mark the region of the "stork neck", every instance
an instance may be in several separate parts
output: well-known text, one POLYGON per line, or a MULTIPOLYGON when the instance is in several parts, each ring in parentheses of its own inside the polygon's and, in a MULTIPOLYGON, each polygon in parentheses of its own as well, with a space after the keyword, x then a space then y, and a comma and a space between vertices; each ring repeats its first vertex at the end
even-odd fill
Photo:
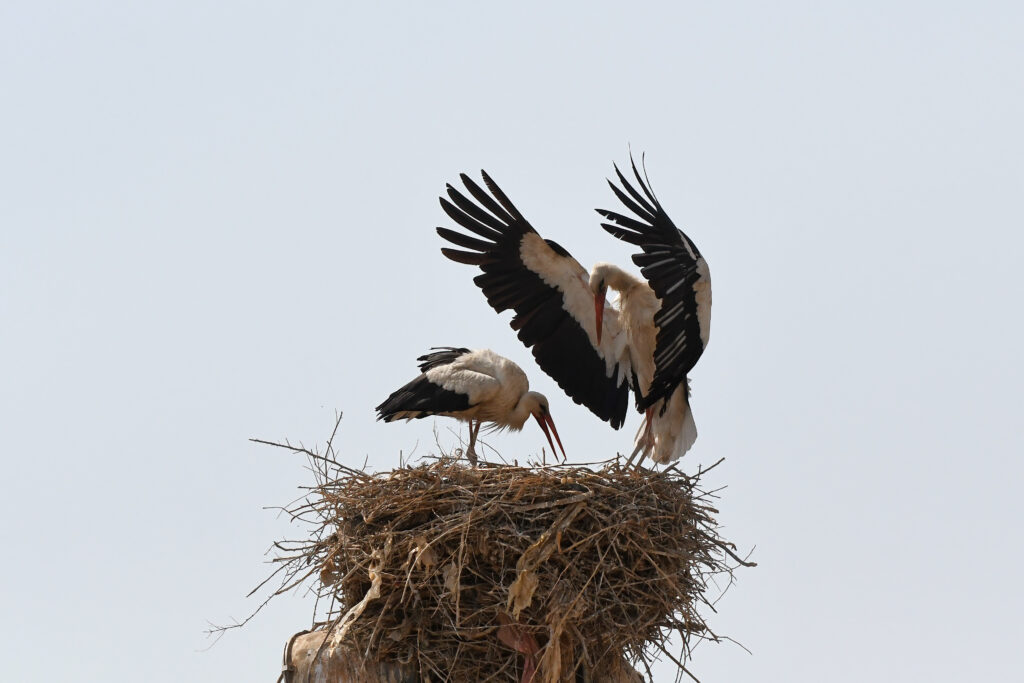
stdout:
POLYGON ((508 417, 509 426, 515 429, 521 429, 538 405, 538 401, 535 392, 527 392, 521 396, 515 407, 508 417))
POLYGON ((595 266, 592 277, 603 281, 608 288, 620 293, 624 293, 637 286, 644 284, 643 281, 615 265, 606 263, 600 263, 595 266))

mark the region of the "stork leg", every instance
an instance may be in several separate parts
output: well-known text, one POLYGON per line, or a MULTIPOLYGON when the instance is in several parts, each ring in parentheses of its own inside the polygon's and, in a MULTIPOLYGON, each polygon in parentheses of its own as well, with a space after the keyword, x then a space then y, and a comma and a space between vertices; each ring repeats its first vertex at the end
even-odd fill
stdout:
POLYGON ((653 406, 646 409, 644 421, 640 431, 637 436, 635 449, 626 463, 626 467, 629 467, 638 454, 641 454, 640 460, 637 461, 636 468, 639 469, 641 464, 650 453, 655 445, 652 426, 652 419, 654 410, 653 406))
POLYGON ((475 444, 480 425, 480 420, 469 420, 469 444, 466 452, 466 456, 469 461, 471 466, 476 467, 477 463, 477 456, 475 452, 475 444))

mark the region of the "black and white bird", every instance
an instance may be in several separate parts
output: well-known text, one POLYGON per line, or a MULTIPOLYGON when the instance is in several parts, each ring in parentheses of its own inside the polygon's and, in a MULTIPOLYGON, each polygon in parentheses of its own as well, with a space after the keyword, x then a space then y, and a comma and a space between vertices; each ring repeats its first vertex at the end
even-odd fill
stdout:
POLYGON ((469 441, 466 454, 472 466, 477 464, 475 448, 476 438, 482 423, 489 423, 496 429, 520 430, 531 415, 536 419, 548 440, 552 453, 556 453, 552 434, 565 455, 557 430, 551 417, 548 400, 542 393, 530 391, 527 375, 516 363, 488 349, 473 350, 453 347, 435 347, 431 353, 419 357, 421 374, 393 393, 376 408, 379 420, 389 422, 399 419, 423 418, 429 416, 449 416, 469 423, 469 441))
POLYGON ((598 263, 589 274, 562 246, 541 237, 486 172, 481 173, 488 192, 463 173, 460 177, 473 201, 449 184, 441 204, 447 215, 473 235, 438 227, 438 235, 462 249, 443 248, 442 252, 451 260, 480 267, 483 272, 474 279, 495 311, 515 310, 511 325, 541 367, 574 400, 617 429, 624 423, 630 389, 634 391, 637 409, 646 414, 634 450, 663 464, 677 459, 690 449, 697 435, 689 403, 688 375, 707 345, 710 329, 711 289, 709 267, 691 240, 673 224, 633 162, 632 169, 640 192, 614 167, 622 188, 609 181, 613 192, 633 216, 598 209, 608 222, 601 226, 612 235, 641 248, 632 261, 641 268, 643 280, 611 264, 598 263), (607 288, 619 294, 617 308, 604 303, 607 288))

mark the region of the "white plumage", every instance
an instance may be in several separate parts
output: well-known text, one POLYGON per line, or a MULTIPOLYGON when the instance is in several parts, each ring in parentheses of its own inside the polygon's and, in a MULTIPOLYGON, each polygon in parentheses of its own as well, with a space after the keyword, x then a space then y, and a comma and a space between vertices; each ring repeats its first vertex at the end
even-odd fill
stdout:
POLYGON ((527 376, 517 364, 488 349, 472 350, 454 347, 441 347, 419 358, 421 374, 393 393, 377 408, 378 418, 388 422, 399 419, 415 419, 435 415, 452 417, 469 423, 469 442, 466 454, 472 464, 476 464, 475 442, 482 423, 488 423, 497 429, 520 430, 531 415, 538 421, 555 454, 552 432, 561 447, 559 436, 551 417, 547 398, 539 392, 530 391, 527 376))
MULTIPOLYGON (((654 358, 657 344, 658 326, 654 324, 655 315, 662 309, 662 302, 647 283, 612 264, 600 263, 593 267, 590 278, 590 287, 594 294, 597 319, 617 321, 602 325, 603 330, 613 329, 623 338, 629 364, 634 373, 634 389, 640 397, 649 395, 656 370, 654 358), (606 289, 612 289, 617 295, 615 303, 617 310, 606 307, 606 289)), ((658 399, 645 409, 645 415, 636 437, 632 459, 639 453, 644 457, 651 456, 656 463, 666 463, 679 459, 692 447, 697 437, 697 430, 689 405, 688 382, 678 383, 667 397, 658 399)))
POLYGON ((634 451, 663 464, 681 457, 694 443, 697 433, 689 403, 688 374, 706 348, 710 334, 711 284, 708 266, 692 241, 672 223, 636 166, 631 164, 639 191, 615 168, 621 187, 609 183, 616 196, 633 215, 597 210, 608 222, 601 226, 614 237, 640 247, 632 260, 641 269, 643 280, 611 264, 597 264, 590 274, 559 244, 541 237, 486 172, 482 174, 487 192, 464 174, 460 177, 475 203, 450 185, 441 201, 444 212, 473 235, 438 227, 439 235, 462 249, 443 248, 441 252, 454 261, 480 267, 482 273, 474 279, 495 311, 515 310, 511 324, 540 365, 571 398, 617 429, 623 425, 630 389, 635 395, 637 409, 646 414, 634 451), (606 307, 605 293, 610 288, 618 294, 618 307, 606 307))

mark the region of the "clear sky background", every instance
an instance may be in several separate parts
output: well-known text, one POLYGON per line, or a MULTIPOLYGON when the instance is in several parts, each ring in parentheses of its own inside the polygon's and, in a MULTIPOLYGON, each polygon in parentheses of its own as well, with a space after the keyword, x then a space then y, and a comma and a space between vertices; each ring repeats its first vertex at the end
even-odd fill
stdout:
MULTIPOLYGON (((518 361, 547 396, 571 459, 598 460, 628 449, 639 416, 617 433, 560 394, 472 283, 473 269, 444 260, 434 226, 448 224, 436 198, 460 172, 487 168, 544 236, 560 241, 587 267, 597 259, 627 264, 630 249, 600 231, 594 208, 616 206, 604 180, 632 149, 646 152, 652 184, 670 215, 696 241, 710 264, 714 286, 712 341, 692 376, 699 440, 683 464, 690 469, 725 458, 708 483, 722 486, 722 532, 759 561, 722 600, 711 625, 745 644, 698 647, 691 669, 705 681, 1008 681, 1019 670, 1022 600, 1021 278, 1024 172, 1024 7, 1018 2, 811 2, 517 3, 514 9, 471 3, 244 2, 4 3, 0 8, 0 427, 3 438, 0 587, 4 677, 10 680, 272 681, 286 637, 309 624, 311 599, 287 596, 207 651, 206 625, 243 617, 258 604, 244 595, 269 571, 263 554, 273 540, 303 533, 263 507, 288 503, 310 479, 300 458, 246 441, 250 437, 323 442, 339 409, 344 412, 339 446, 346 462, 390 469, 402 453, 432 451, 435 425, 448 444, 450 421, 376 424, 372 407, 415 374, 415 357, 434 345, 488 346, 518 361)), ((524 432, 490 439, 508 458, 537 453, 546 441, 532 423, 524 432)))

